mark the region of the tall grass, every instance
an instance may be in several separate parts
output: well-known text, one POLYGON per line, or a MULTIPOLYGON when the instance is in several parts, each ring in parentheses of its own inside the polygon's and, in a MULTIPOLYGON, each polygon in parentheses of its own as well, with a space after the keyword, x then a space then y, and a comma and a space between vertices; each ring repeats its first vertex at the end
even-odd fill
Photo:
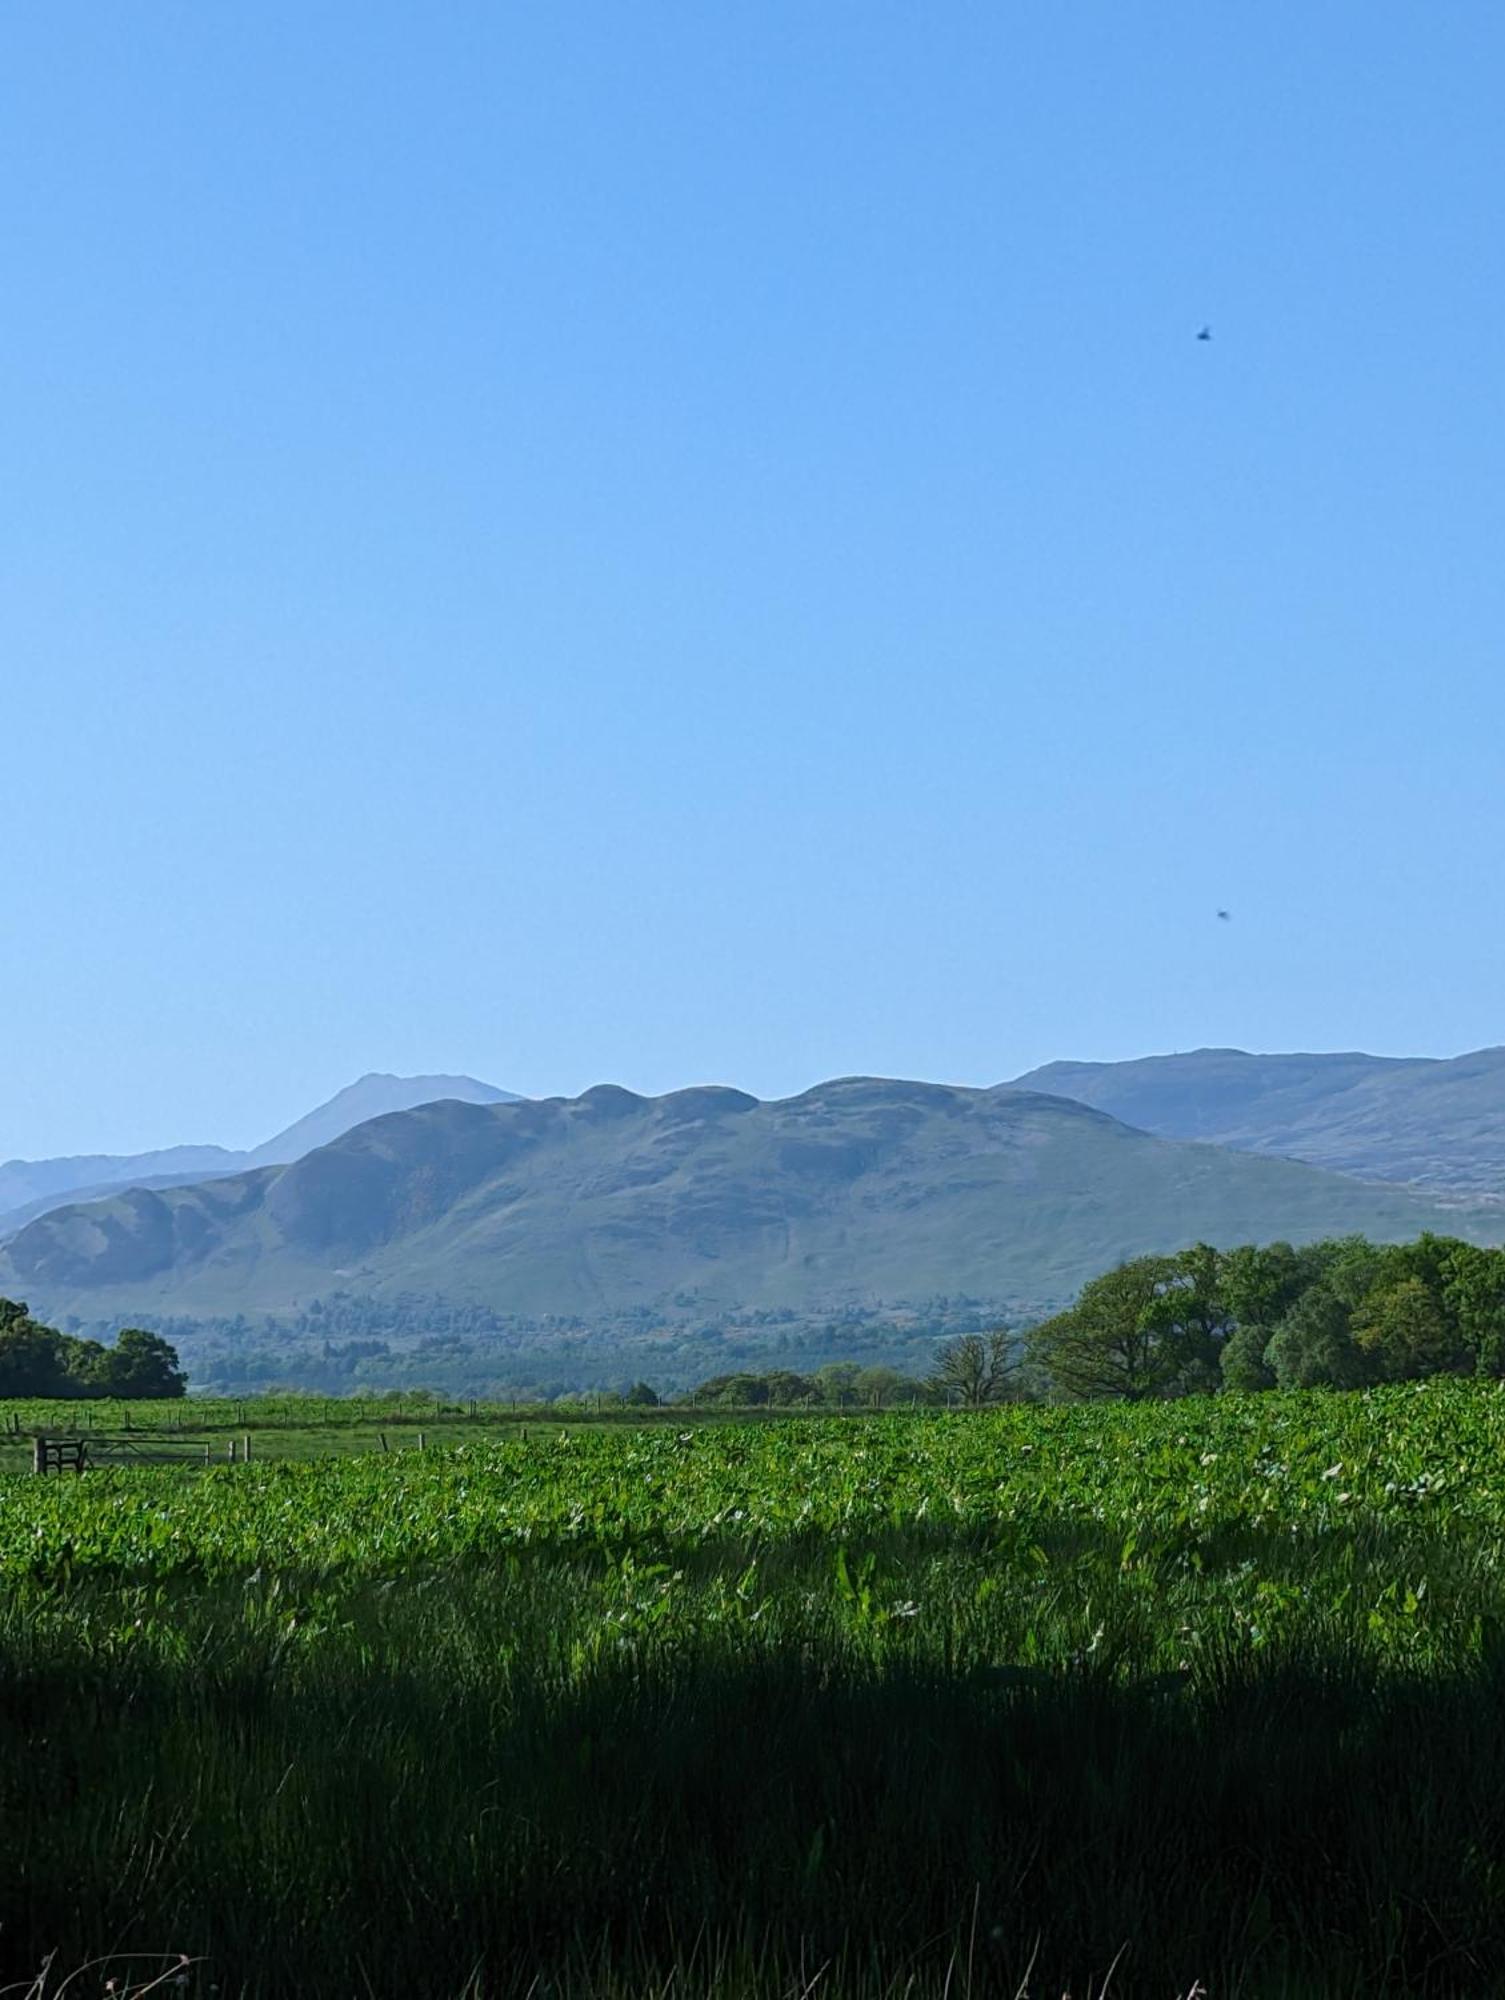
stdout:
POLYGON ((0 1967, 14 1980, 124 1951, 188 1953, 191 1992, 258 1995, 1016 1994, 1134 1995, 1485 1994, 1505 1988, 1505 1574, 1485 1492, 1385 1511, 1339 1500, 1366 1482, 1441 1491, 1466 1404, 1380 1401, 1364 1468, 1324 1477, 1365 1436, 1357 1404, 1273 1402, 1213 1506, 1200 1510, 1162 1445, 1182 1436, 1187 1468, 1209 1455, 1195 1411, 1093 1419, 1120 1459, 1039 1476, 1053 1509, 987 1488, 978 1427, 905 1424, 894 1453, 921 1452, 927 1477, 814 1520, 774 1494, 783 1528, 758 1517, 759 1477, 808 1445, 731 1432, 684 1449, 685 1475, 639 1517, 635 1483, 668 1463, 669 1443, 606 1439, 537 1475, 537 1517, 518 1514, 524 1479, 510 1447, 442 1467, 280 1468, 185 1482, 170 1471, 12 1488, 0 1561, 0 1967), (332 1517, 341 1492, 372 1510, 373 1561, 314 1562, 317 1540, 277 1525, 302 1494, 317 1496, 339 1548, 350 1527, 332 1517), (460 1518, 489 1478, 513 1529, 486 1544, 460 1518), (1300 1478, 1250 1481, 1284 1422, 1283 1466, 1308 1442, 1300 1478), (234 1510, 247 1508, 276 1563, 249 1563, 234 1510), (716 1466, 728 1492, 716 1519, 683 1503, 712 1489, 716 1466), (224 1560, 208 1559, 215 1505, 226 1510, 224 1560), (465 1530, 427 1531, 441 1501, 465 1530))

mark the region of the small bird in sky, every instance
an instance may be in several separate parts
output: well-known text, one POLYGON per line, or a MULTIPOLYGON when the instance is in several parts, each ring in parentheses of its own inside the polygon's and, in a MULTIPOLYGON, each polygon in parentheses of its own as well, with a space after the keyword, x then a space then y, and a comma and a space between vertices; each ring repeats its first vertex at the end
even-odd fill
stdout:
POLYGON ((1219 909, 1216 913, 1218 920, 1226 922, 1231 921, 1231 913, 1225 909, 1219 909))
POLYGON ((1212 338, 1212 332, 1210 326, 1204 324, 1197 334, 1196 339, 1201 342, 1210 342, 1212 338))

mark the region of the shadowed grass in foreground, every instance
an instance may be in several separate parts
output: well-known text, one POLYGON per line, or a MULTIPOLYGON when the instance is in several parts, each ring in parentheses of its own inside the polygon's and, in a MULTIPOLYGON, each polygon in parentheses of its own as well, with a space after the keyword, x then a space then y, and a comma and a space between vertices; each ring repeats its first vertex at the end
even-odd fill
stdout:
POLYGON ((174 1948, 205 1959, 195 1990, 296 1993, 650 1991, 677 1973, 679 1990, 784 1991, 822 1970, 817 1992, 958 1991, 1012 1991, 1032 1960, 1036 1993, 1082 1992, 1123 1951, 1115 1991, 1181 1994, 1199 1978, 1216 1992, 1486 1992, 1505 1956, 1505 1674, 1480 1658, 1469 1672, 1416 1678, 1389 1672, 1340 1619, 1312 1617, 1274 1648, 1197 1646, 1187 1678, 1135 1676, 1131 1634, 1060 1611, 1037 1632, 1037 1667, 993 1664, 1022 1650, 1008 1618, 982 1616, 938 1646, 906 1607, 972 1567, 928 1552, 861 1585, 832 1593, 828 1567, 790 1565, 767 1593, 722 1570, 696 1582, 555 1562, 365 1588, 108 1590, 6 1633, 4 1958, 9 1976, 109 1949, 174 1948), (741 1585, 750 1592, 741 1618, 710 1616, 741 1585))
POLYGON ((1505 1989, 1505 1509, 1498 1486, 1505 1395, 1431 1384, 1362 1398, 1305 1397, 688 1433, 576 1435, 331 1464, 0 1480, 0 1959, 13 1979, 122 1950, 191 1954, 190 1995, 515 1994, 935 1995, 1096 1992, 1111 1966, 1113 1995, 1477 1995, 1505 1989))

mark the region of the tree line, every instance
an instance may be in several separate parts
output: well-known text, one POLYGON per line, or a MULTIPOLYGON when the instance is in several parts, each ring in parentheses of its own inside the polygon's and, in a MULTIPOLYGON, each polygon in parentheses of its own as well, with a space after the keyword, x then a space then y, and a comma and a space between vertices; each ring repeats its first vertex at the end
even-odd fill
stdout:
POLYGON ((1221 1250, 1202 1243, 1178 1253, 1135 1257, 1088 1282, 1072 1306, 1015 1335, 1005 1329, 957 1336, 939 1345, 930 1374, 921 1381, 875 1370, 872 1395, 834 1394, 829 1369, 812 1378, 775 1375, 722 1377, 701 1387, 694 1400, 744 1403, 935 1402, 973 1407, 1022 1399, 1137 1400, 1195 1394, 1325 1386, 1347 1388, 1447 1374, 1505 1378, 1505 1252, 1430 1233, 1408 1244, 1382 1245, 1354 1235, 1298 1246, 1283 1242, 1221 1250))
POLYGON ((1505 1252, 1430 1233, 1409 1244, 1378 1245, 1358 1236, 1330 1239, 1299 1247, 1284 1242, 1220 1251, 1202 1243, 1174 1255, 1137 1257, 1087 1283, 1072 1307, 1035 1326, 1026 1335, 1020 1364, 1053 1392, 1067 1397, 1139 1399, 1180 1394, 1316 1386, 1355 1387, 1445 1373, 1505 1377, 1505 1252))
MULTIPOLYGON (((1281 1387, 1349 1387, 1449 1373, 1505 1378, 1505 1249, 1487 1249, 1453 1238, 1426 1233, 1412 1243, 1381 1246, 1361 1237, 1332 1238, 1299 1247, 1283 1242, 1221 1250, 1202 1243, 1175 1254, 1138 1256, 1089 1281, 1071 1306, 1018 1334, 1004 1328, 959 1334, 940 1344, 923 1379, 889 1367, 835 1362, 808 1373, 785 1369, 715 1375, 674 1400, 702 1407, 890 1407, 921 1402, 975 1406, 1028 1397, 1127 1400, 1281 1387)), ((113 1346, 59 1332, 32 1319, 25 1305, 0 1298, 0 1397, 178 1397, 188 1385, 175 1348, 158 1333, 122 1328, 113 1346)), ((641 1381, 609 1398, 630 1407, 659 1404, 660 1394, 641 1381)))
MULTIPOLYGON (((834 1361, 808 1373, 782 1368, 760 1371, 733 1371, 713 1375, 672 1400, 697 1408, 844 1408, 883 1407, 928 1400, 928 1383, 889 1366, 834 1361)), ((627 1392, 628 1403, 662 1400, 640 1382, 627 1392)))
POLYGON ((25 1304, 0 1297, 0 1397, 67 1399, 93 1397, 133 1399, 182 1397, 186 1392, 187 1376, 179 1366, 176 1350, 158 1335, 138 1328, 121 1328, 113 1345, 67 1335, 32 1318, 25 1304))

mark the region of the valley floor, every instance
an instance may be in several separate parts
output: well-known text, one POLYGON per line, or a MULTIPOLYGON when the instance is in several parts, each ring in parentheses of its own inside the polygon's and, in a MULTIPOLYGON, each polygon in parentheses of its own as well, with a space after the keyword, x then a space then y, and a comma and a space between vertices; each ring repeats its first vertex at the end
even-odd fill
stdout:
POLYGON ((1 1974, 55 1995, 76 1966, 114 1953, 69 1994, 151 1978, 181 1952, 188 1995, 735 1995, 1188 1994, 1489 1994, 1505 1983, 1505 1392, 1452 1380, 1373 1392, 720 1426, 533 1431, 307 1461, 157 1465, 60 1479, 0 1474, 1 1974))

